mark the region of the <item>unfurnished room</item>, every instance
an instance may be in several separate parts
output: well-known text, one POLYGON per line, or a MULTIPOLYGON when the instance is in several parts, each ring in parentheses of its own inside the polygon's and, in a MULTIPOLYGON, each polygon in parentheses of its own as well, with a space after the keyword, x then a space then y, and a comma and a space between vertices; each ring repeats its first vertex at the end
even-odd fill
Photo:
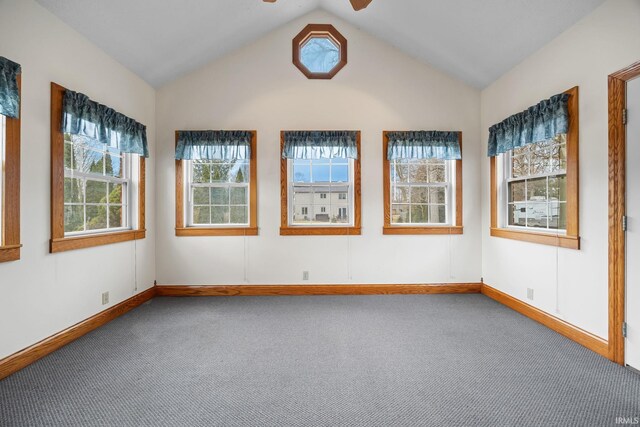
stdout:
POLYGON ((0 0, 0 426, 607 426, 640 424, 640 0, 0 0))

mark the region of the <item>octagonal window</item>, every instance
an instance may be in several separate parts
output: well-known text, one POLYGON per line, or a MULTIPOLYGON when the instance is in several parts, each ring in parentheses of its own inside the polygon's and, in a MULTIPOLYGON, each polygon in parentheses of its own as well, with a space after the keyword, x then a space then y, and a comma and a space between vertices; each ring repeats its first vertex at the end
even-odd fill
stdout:
POLYGON ((293 63, 304 74, 310 79, 331 79, 347 62, 347 41, 333 26, 320 24, 310 24, 293 39, 293 63))

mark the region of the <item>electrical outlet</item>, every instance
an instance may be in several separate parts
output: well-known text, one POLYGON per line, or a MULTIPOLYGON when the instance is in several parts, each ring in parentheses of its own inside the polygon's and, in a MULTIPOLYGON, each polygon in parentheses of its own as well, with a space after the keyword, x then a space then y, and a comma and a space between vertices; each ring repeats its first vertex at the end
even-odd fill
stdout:
POLYGON ((309 271, 303 271, 303 280, 307 281, 308 279, 309 281, 309 271))
POLYGON ((534 290, 531 288, 527 288, 527 298, 530 300, 534 300, 534 290))
POLYGON ((107 291, 102 293, 102 305, 105 305, 109 303, 109 292, 107 291))

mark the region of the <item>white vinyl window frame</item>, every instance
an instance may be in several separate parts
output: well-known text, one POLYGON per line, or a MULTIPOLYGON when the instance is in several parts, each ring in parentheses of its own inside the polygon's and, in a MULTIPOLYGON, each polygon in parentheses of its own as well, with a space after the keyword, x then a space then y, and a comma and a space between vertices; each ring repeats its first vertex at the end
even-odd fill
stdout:
MULTIPOLYGON (((231 182, 220 182, 198 183, 193 182, 193 171, 194 161, 190 160, 182 160, 186 166, 184 169, 184 182, 185 206, 186 226, 190 228, 218 228, 222 229, 226 228, 245 227, 250 227, 251 207, 251 169, 250 164, 251 160, 247 160, 247 169, 248 175, 245 182, 241 183, 231 182), (194 210, 194 206, 201 206, 194 204, 194 197, 193 193, 195 188, 235 188, 242 187, 246 188, 245 192, 247 199, 247 205, 231 204, 229 199, 229 204, 221 205, 215 205, 209 204, 208 207, 219 206, 228 206, 230 208, 234 206, 246 206, 246 222, 242 223, 233 222, 225 223, 195 223, 193 219, 194 210)), ((213 216, 210 212, 210 218, 213 216)))
MULTIPOLYGON (((353 227, 355 218, 354 180, 355 182, 354 167, 354 159, 347 159, 349 180, 347 182, 325 183, 316 183, 294 182, 293 179, 295 159, 287 159, 287 180, 288 192, 287 190, 288 225, 293 228, 299 227, 303 228, 324 227, 353 227), (312 223, 306 222, 294 222, 295 208, 294 200, 295 194, 294 187, 307 187, 311 189, 315 187, 331 188, 332 186, 341 187, 348 185, 347 198, 349 223, 335 222, 316 222, 312 223)), ((311 192, 312 195, 318 194, 320 198, 327 198, 327 192, 326 191, 311 192)), ((310 160, 310 181, 313 181, 313 160, 310 160)), ((332 161, 327 164, 331 167, 332 161)), ((312 215, 315 209, 311 209, 312 215)), ((313 201, 310 206, 314 207, 313 201)))
MULTIPOLYGON (((106 145, 100 149, 86 144, 79 144, 93 151, 102 152, 103 156, 103 174, 87 172, 81 172, 73 169, 73 163, 71 169, 64 167, 64 178, 70 178, 81 179, 83 184, 83 202, 64 202, 64 206, 83 206, 84 231, 64 232, 65 237, 92 235, 111 233, 121 231, 132 230, 132 206, 133 206, 131 193, 134 186, 131 179, 132 173, 132 154, 121 153, 122 158, 121 165, 122 177, 106 176, 106 164, 105 157, 108 152, 106 145), (86 186, 87 180, 101 182, 105 182, 108 189, 110 184, 122 184, 122 203, 115 204, 111 204, 108 196, 105 204, 91 203, 86 203, 86 186), (87 215, 86 210, 87 206, 106 206, 106 212, 107 228, 93 229, 87 229, 87 215), (109 227, 111 206, 122 206, 122 225, 119 227, 109 227)), ((72 142, 73 146, 77 142, 72 142)), ((65 140, 64 144, 68 144, 65 140)))
POLYGON ((5 237, 3 232, 4 222, 4 203, 5 173, 6 169, 5 165, 6 159, 6 117, 0 114, 0 247, 4 244, 5 237))
MULTIPOLYGON (((497 156, 497 159, 500 164, 498 169, 500 173, 498 174, 499 184, 499 222, 502 228, 521 231, 551 233, 561 235, 566 235, 566 229, 556 228, 549 228, 549 217, 547 213, 547 227, 541 227, 525 226, 509 223, 509 205, 514 203, 509 203, 509 184, 516 182, 525 182, 525 196, 528 194, 527 181, 543 178, 546 178, 547 186, 547 198, 545 202, 548 206, 550 200, 548 196, 549 192, 549 178, 564 176, 566 186, 566 160, 565 163, 565 168, 536 174, 523 175, 515 178, 512 175, 513 149, 497 156)), ((566 145, 566 141, 563 143, 551 145, 566 145)), ((525 203, 525 209, 527 200, 517 203, 525 203)), ((566 199, 563 203, 567 204, 566 199)))
MULTIPOLYGON (((455 225, 456 211, 456 160, 443 160, 445 167, 445 183, 399 183, 399 186, 409 188, 409 193, 411 193, 411 188, 415 187, 422 188, 432 188, 445 187, 445 216, 446 220, 444 223, 424 222, 415 222, 399 223, 395 222, 391 219, 391 224, 394 227, 450 227, 455 225)), ((407 205, 411 208, 412 203, 396 203, 392 202, 394 186, 393 175, 394 168, 398 163, 407 162, 414 159, 395 160, 389 160, 389 202, 389 216, 393 219, 393 209, 394 205, 407 205)), ((426 204, 430 206, 433 204, 426 204)))

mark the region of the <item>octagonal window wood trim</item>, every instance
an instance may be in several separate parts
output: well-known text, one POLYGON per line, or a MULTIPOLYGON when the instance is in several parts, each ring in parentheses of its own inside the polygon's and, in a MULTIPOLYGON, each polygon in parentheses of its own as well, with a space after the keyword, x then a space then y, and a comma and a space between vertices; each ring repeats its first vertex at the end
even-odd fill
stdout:
POLYGON ((330 24, 309 24, 294 38, 292 43, 293 63, 308 79, 332 79, 347 63, 347 39, 330 24), (302 62, 300 56, 300 52, 305 43, 312 38, 325 36, 331 38, 334 43, 339 47, 340 57, 336 65, 328 72, 311 72, 302 62))

